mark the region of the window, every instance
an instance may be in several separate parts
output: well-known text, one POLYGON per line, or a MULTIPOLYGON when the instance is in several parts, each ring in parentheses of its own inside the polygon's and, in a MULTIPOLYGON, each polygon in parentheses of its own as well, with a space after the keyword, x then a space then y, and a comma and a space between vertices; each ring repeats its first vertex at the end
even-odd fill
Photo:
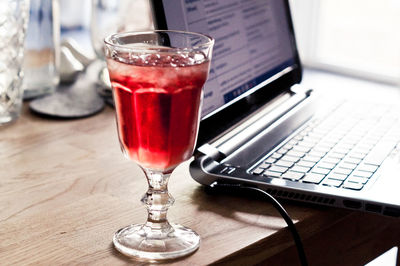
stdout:
POLYGON ((388 82, 394 84, 399 84, 400 78, 400 0, 300 0, 290 0, 298 45, 303 63, 307 66, 336 71, 366 78, 388 82))

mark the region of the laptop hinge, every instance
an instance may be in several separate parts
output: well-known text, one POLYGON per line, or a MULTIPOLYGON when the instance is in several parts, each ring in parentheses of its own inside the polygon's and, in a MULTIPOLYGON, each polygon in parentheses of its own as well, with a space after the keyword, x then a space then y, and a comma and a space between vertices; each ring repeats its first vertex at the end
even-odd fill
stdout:
POLYGON ((225 158, 226 158, 226 155, 213 146, 207 143, 197 149, 197 151, 213 159, 214 161, 219 162, 225 158))

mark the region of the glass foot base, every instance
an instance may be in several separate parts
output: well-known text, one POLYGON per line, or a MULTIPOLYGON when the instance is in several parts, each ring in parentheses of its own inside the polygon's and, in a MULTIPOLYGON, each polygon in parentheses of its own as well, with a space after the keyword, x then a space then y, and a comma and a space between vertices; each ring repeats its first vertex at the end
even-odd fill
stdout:
POLYGON ((198 249, 200 242, 200 238, 198 234, 186 227, 176 224, 169 224, 172 226, 165 230, 152 230, 148 227, 140 224, 136 225, 131 225, 121 229, 115 233, 113 240, 114 245, 117 250, 126 255, 140 260, 155 261, 173 259, 188 255, 198 249))

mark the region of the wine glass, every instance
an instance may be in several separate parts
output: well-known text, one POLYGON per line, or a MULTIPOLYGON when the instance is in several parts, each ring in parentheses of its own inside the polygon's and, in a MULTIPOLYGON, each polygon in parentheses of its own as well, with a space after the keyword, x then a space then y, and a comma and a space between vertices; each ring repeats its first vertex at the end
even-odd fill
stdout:
POLYGON ((148 220, 143 224, 133 224, 121 229, 115 233, 113 240, 114 246, 123 254, 145 260, 153 261, 177 258, 192 253, 199 247, 200 236, 187 227, 167 222, 167 210, 175 201, 166 188, 171 173, 180 163, 190 158, 196 143, 203 92, 202 88, 208 76, 214 40, 210 37, 201 34, 179 31, 158 31, 118 33, 105 38, 105 55, 112 85, 116 111, 117 125, 121 147, 125 156, 134 161, 143 169, 148 182, 148 190, 141 199, 148 209, 148 220))

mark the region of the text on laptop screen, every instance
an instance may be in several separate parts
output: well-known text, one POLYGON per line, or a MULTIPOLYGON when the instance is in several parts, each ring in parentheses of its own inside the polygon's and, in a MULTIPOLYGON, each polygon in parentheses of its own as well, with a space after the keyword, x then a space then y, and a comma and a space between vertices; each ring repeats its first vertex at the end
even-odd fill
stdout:
POLYGON ((232 103, 264 85, 262 83, 294 64, 294 54, 292 49, 288 24, 283 1, 279 0, 226 0, 222 1, 212 0, 164 0, 163 5, 168 29, 182 30, 198 32, 212 36, 215 40, 213 55, 209 78, 204 88, 204 97, 202 113, 203 118, 207 117, 222 108, 232 103))

